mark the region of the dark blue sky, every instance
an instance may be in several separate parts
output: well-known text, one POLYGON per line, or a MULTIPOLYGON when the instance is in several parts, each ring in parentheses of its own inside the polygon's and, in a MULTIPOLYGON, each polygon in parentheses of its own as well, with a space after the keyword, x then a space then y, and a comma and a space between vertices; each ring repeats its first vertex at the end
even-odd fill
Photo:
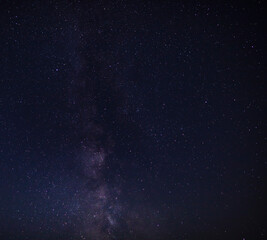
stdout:
POLYGON ((263 1, 240 2, 166 1, 7 1, 1 6, 0 15, 0 77, 0 235, 2 239, 80 239, 99 240, 214 239, 266 239, 265 188, 266 158, 264 157, 266 144, 265 113, 266 102, 264 44, 266 39, 263 1))

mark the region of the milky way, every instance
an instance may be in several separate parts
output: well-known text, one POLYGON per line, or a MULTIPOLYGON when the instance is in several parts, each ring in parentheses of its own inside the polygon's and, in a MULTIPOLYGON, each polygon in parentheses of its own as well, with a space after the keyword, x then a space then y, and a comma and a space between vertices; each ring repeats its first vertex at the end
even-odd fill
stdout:
POLYGON ((82 220, 82 224, 84 228, 84 232, 85 236, 89 236, 95 239, 112 239, 114 232, 114 227, 116 229, 117 217, 120 213, 120 206, 118 202, 118 191, 115 189, 109 186, 109 184, 105 182, 103 174, 101 172, 105 164, 105 153, 91 150, 86 150, 86 152, 82 153, 82 159, 84 172, 88 181, 85 186, 84 192, 81 200, 82 220))
MULTIPOLYGON (((71 90, 69 99, 70 107, 74 109, 75 113, 75 120, 72 127, 77 130, 77 135, 80 140, 76 156, 79 167, 79 173, 82 178, 82 186, 78 198, 74 201, 78 202, 79 207, 76 214, 80 220, 80 224, 76 230, 79 231, 82 238, 103 239, 117 239, 118 226, 122 211, 122 207, 119 196, 120 190, 116 181, 110 181, 105 174, 109 169, 106 159, 112 154, 113 150, 114 141, 109 129, 107 129, 105 121, 99 121, 99 117, 103 119, 103 109, 98 105, 106 102, 108 105, 103 107, 105 112, 110 104, 109 96, 114 91, 114 85, 110 85, 110 79, 106 79, 105 75, 107 64, 106 59, 98 60, 92 55, 90 60, 98 64, 94 67, 99 67, 101 72, 100 78, 96 78, 95 74, 87 75, 88 63, 81 60, 87 57, 84 53, 77 54, 74 49, 73 56, 76 64, 80 65, 74 76, 70 79, 71 85, 71 90), (99 86, 100 84, 104 88, 110 87, 107 94, 99 86), (101 98, 97 97, 101 94, 101 98)), ((82 39, 83 44, 91 41, 89 39, 82 39)), ((82 42, 77 42, 77 50, 80 46, 82 42)), ((80 31, 79 34, 85 36, 80 31)))

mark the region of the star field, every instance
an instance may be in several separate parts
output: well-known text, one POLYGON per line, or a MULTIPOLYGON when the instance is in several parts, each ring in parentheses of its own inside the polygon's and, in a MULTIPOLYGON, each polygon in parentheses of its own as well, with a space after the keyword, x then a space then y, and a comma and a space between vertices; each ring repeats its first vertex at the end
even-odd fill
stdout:
POLYGON ((147 240, 236 239, 245 240, 266 238, 265 187, 266 173, 265 88, 265 12, 263 1, 238 2, 188 1, 52 1, 6 1, 0 8, 0 84, 0 239, 7 239, 118 240, 147 240))

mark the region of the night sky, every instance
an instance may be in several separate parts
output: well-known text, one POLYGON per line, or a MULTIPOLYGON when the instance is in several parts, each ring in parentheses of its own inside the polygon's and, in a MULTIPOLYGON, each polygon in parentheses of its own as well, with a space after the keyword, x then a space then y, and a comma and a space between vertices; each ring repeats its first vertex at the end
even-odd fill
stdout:
POLYGON ((110 1, 10 1, 1 2, 0 14, 0 238, 4 240, 180 240, 222 240, 226 239, 247 240, 266 239, 265 187, 267 162, 265 152, 266 144, 265 117, 266 99, 265 70, 266 12, 262 1, 110 1))

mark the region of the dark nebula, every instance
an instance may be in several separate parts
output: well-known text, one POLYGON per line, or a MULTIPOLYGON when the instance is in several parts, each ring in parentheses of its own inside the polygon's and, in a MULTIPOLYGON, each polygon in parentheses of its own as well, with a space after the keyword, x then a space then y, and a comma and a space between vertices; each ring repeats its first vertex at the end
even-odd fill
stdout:
POLYGON ((0 81, 0 239, 29 240, 75 240, 79 239, 96 240, 199 240, 216 239, 254 240, 266 238, 265 188, 266 174, 265 85, 265 10, 263 1, 78 1, 11 1, 1 2, 0 13, 0 81))

